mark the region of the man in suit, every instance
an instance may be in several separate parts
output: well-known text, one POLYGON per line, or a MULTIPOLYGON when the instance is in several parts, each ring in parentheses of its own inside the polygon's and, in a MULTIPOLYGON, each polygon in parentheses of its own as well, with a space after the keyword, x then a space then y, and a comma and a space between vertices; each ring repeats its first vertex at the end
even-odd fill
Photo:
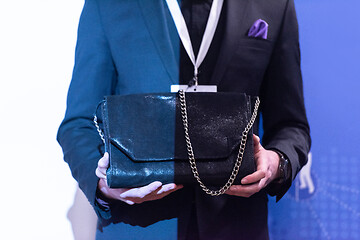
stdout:
MULTIPOLYGON (((170 239, 177 235, 178 239, 268 239, 267 220, 267 193, 281 198, 290 186, 297 173, 306 162, 310 144, 309 128, 305 113, 300 66, 297 23, 293 0, 225 0, 210 49, 199 69, 199 85, 217 85, 220 92, 244 92, 253 96, 260 96, 264 132, 261 145, 258 138, 254 136, 257 171, 241 180, 248 186, 233 186, 225 195, 210 198, 197 187, 162 186, 158 183, 145 187, 149 194, 140 196, 119 195, 123 190, 111 190, 95 174, 98 162, 104 153, 102 143, 92 122, 92 116, 97 105, 105 95, 162 92, 168 92, 172 84, 187 83, 193 76, 193 66, 180 42, 173 20, 165 2, 161 0, 107 0, 86 0, 80 20, 73 78, 69 89, 66 114, 58 133, 58 140, 64 150, 64 159, 69 165, 74 177, 99 216, 97 239, 128 239, 138 235, 140 239, 170 239), (266 38, 249 37, 249 30, 257 19, 264 19, 269 26, 266 38), (158 196, 159 188, 164 192, 158 196)), ((187 1, 181 0, 181 9, 188 27, 195 55, 199 48, 212 2, 208 0, 187 1)), ((102 173, 104 166, 105 155, 99 163, 98 172, 102 173)), ((253 131, 258 135, 259 123, 258 118, 253 131)))

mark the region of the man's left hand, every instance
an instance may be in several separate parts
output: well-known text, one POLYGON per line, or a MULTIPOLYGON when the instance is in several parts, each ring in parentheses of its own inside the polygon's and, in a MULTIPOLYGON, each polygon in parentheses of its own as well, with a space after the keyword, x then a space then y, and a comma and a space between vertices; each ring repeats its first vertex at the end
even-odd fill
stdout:
POLYGON ((249 197, 258 192, 262 189, 266 187, 270 182, 279 177, 280 174, 278 170, 279 163, 280 159, 279 155, 275 152, 270 150, 266 150, 260 143, 260 139, 257 135, 253 135, 254 149, 255 162, 257 167, 257 171, 245 177, 241 180, 241 184, 245 185, 235 185, 231 186, 229 190, 226 191, 226 194, 244 197, 249 197))

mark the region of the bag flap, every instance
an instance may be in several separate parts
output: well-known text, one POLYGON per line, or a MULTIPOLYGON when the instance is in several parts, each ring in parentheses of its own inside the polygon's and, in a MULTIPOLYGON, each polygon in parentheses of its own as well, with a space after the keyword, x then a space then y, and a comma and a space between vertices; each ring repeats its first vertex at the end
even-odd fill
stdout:
MULTIPOLYGON (((107 143, 116 147, 134 161, 163 161, 180 159, 188 161, 188 157, 178 93, 165 93, 163 94, 141 94, 118 96, 107 96, 103 109, 103 118, 107 143)), ((250 119, 251 113, 250 108, 251 103, 250 98, 244 94, 234 93, 186 93, 186 99, 188 116, 189 134, 196 160, 224 159, 231 155, 232 151, 238 151, 242 132, 250 119)))

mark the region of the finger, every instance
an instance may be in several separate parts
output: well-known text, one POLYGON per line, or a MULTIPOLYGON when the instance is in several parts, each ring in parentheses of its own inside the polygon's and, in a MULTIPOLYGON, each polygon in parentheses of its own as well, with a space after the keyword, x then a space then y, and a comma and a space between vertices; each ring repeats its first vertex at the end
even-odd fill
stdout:
POLYGON ((109 156, 107 152, 106 152, 102 158, 98 161, 98 166, 95 172, 98 177, 101 178, 106 178, 106 171, 108 167, 109 163, 109 156))
POLYGON ((155 193, 158 195, 169 193, 170 193, 177 190, 182 188, 184 186, 180 185, 177 185, 173 183, 169 184, 163 185, 161 189, 157 192, 155 193))
POLYGON ((242 185, 235 185, 231 186, 229 190, 226 191, 226 194, 231 195, 246 197, 249 197, 258 192, 262 189, 262 188, 259 181, 258 183, 253 184, 244 186, 242 185))
POLYGON ((120 200, 128 204, 129 205, 133 205, 136 203, 130 200, 120 200))
POLYGON ((230 187, 225 193, 229 195, 239 196, 243 197, 247 197, 251 196, 252 192, 251 190, 250 192, 250 186, 245 187, 240 185, 234 185, 230 187))
POLYGON ((100 179, 98 183, 98 186, 103 195, 108 197, 115 198, 116 198, 116 194, 115 196, 111 190, 113 190, 109 188, 105 180, 104 179, 100 179))
POLYGON ((255 154, 260 151, 262 146, 261 147, 260 139, 257 135, 253 134, 253 138, 254 152, 255 154))
POLYGON ((162 186, 159 191, 156 192, 157 195, 159 195, 166 192, 173 190, 175 187, 176 189, 176 184, 170 183, 172 184, 167 184, 162 186))
POLYGON ((106 175, 107 169, 107 168, 100 167, 98 166, 97 168, 98 170, 101 174, 106 175))
POLYGON ((150 195, 148 201, 151 200, 155 200, 160 199, 180 189, 184 187, 180 185, 176 186, 176 187, 169 190, 161 193, 161 194, 154 195, 150 195))
POLYGON ((138 188, 133 188, 121 194, 120 197, 125 199, 128 198, 143 198, 148 195, 158 190, 162 185, 162 183, 158 181, 156 181, 146 186, 138 188))
POLYGON ((241 180, 241 184, 250 184, 258 182, 262 179, 265 178, 266 175, 266 171, 265 171, 261 169, 245 177, 241 180))
POLYGON ((260 143, 260 139, 257 135, 253 134, 253 139, 254 145, 256 145, 260 143))
POLYGON ((102 179, 106 179, 106 173, 103 172, 99 169, 101 168, 96 168, 96 169, 95 173, 98 178, 102 179))
POLYGON ((107 169, 109 165, 109 155, 106 151, 102 158, 98 161, 98 167, 101 168, 105 168, 107 169))
POLYGON ((107 187, 106 181, 104 179, 100 179, 98 183, 98 186, 100 190, 104 187, 107 187))
POLYGON ((262 179, 261 179, 259 183, 259 187, 262 189, 263 188, 267 185, 268 181, 268 178, 264 178, 262 179))

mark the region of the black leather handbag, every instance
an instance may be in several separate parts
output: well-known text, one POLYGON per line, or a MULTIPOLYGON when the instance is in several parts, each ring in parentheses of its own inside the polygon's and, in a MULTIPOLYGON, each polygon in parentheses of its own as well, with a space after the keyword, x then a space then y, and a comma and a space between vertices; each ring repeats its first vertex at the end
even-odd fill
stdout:
POLYGON ((103 140, 110 157, 110 165, 107 171, 107 183, 112 188, 126 188, 143 186, 155 181, 159 181, 163 183, 192 184, 199 184, 206 193, 214 196, 222 194, 233 184, 240 184, 240 180, 245 176, 255 171, 255 166, 253 148, 252 127, 256 117, 260 101, 242 93, 187 93, 180 91, 176 93, 148 94, 139 94, 119 96, 106 96, 100 105, 104 132, 100 128, 95 114, 94 121, 98 131, 103 140))

